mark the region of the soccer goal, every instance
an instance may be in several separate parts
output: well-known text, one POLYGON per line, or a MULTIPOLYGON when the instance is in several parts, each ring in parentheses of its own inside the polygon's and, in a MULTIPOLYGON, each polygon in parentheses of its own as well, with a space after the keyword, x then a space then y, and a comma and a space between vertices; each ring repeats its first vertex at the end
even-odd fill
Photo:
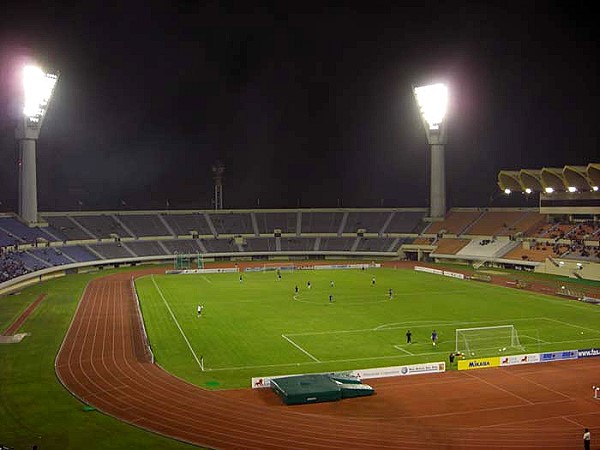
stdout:
POLYGON ((483 356, 507 352, 514 350, 523 351, 516 328, 512 325, 497 326, 472 328, 456 329, 456 352, 461 352, 468 356, 483 356))

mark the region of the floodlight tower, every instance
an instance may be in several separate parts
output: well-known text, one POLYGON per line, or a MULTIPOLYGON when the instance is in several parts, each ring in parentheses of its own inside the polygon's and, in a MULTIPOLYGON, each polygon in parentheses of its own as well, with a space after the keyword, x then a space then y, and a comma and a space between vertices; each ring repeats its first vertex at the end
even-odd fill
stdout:
POLYGON ((223 209, 223 202, 222 183, 225 167, 223 163, 218 160, 211 168, 213 173, 214 187, 214 206, 215 210, 219 210, 223 209))
POLYGON ((16 131, 16 138, 19 144, 19 215, 23 221, 31 225, 37 223, 37 192, 36 169, 36 144, 52 95, 55 86, 58 80, 58 74, 46 73, 39 67, 28 65, 23 68, 22 77, 24 97, 23 108, 23 114, 20 118, 16 131))
POLYGON ((426 133, 427 139, 431 149, 430 218, 444 218, 446 211, 445 176, 444 153, 444 149, 447 139, 446 127, 444 121, 447 109, 448 99, 448 90, 446 85, 441 83, 431 85, 416 87, 413 90, 416 101, 420 110, 422 120, 426 133))

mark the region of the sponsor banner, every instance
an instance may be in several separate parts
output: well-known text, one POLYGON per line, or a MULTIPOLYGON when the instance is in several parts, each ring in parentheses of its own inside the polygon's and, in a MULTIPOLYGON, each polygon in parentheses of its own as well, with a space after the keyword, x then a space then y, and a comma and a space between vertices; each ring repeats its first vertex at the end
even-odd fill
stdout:
POLYGON ((470 370, 483 368, 496 367, 500 366, 500 357, 491 357, 487 358, 481 358, 462 360, 458 360, 458 370, 470 370))
POLYGON ((360 370, 351 371, 350 374, 361 379, 379 378, 401 376, 435 373, 440 373, 445 371, 445 362, 435 362, 431 363, 427 363, 401 366, 397 366, 360 370))
POLYGON ((460 279, 464 279, 465 278, 464 274, 460 273, 451 272, 447 271, 443 271, 443 275, 446 276, 460 279))
POLYGON ((578 358, 595 357, 600 357, 600 348, 590 348, 588 349, 582 349, 578 350, 578 358))
POLYGON ((439 275, 443 275, 444 273, 444 271, 442 270, 430 268, 429 267, 415 266, 413 270, 423 272, 430 273, 439 275))
MULTIPOLYGON (((434 362, 430 363, 426 363, 402 366, 397 366, 359 370, 349 371, 347 376, 356 377, 361 380, 364 379, 403 376, 438 373, 445 372, 445 362, 434 362)), ((284 375, 265 377, 252 377, 251 383, 253 389, 258 388, 269 388, 271 384, 271 380, 283 377, 294 376, 299 376, 299 374, 294 375, 284 375)))
POLYGON ((578 350, 570 350, 568 351, 553 352, 545 353, 541 353, 540 358, 541 362, 547 362, 560 360, 564 360, 577 359, 578 357, 578 350))
POLYGON ((517 365, 525 364, 540 363, 540 354, 524 354, 522 355, 516 355, 506 356, 500 357, 500 366, 517 365))
POLYGON ((169 271, 169 273, 188 274, 204 274, 227 273, 234 273, 240 271, 235 267, 233 268, 217 268, 195 269, 188 269, 176 271, 169 271))
POLYGON ((352 269, 359 269, 380 268, 382 264, 376 263, 378 264, 347 264, 325 265, 316 265, 312 267, 316 270, 328 270, 335 269, 339 270, 352 269))

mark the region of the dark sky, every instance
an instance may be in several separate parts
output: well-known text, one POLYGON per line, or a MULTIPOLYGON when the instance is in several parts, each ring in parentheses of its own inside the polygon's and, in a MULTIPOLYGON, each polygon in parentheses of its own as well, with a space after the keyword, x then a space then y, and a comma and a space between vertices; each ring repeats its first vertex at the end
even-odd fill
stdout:
POLYGON ((266 207, 314 207, 357 206, 428 206, 427 157, 428 146, 411 92, 411 85, 446 80, 451 90, 446 167, 449 206, 489 206, 499 170, 598 162, 599 35, 594 14, 580 2, 408 2, 358 2, 356 7, 318 7, 308 2, 278 2, 278 7, 250 6, 252 2, 87 2, 4 2, 0 29, 0 211, 16 210, 17 174, 14 126, 18 110, 16 74, 24 57, 31 57, 62 74, 38 143, 39 210, 74 210, 82 200, 84 209, 116 209, 124 199, 128 208, 164 208, 168 199, 172 208, 211 208, 212 191, 211 164, 220 158, 225 164, 224 207, 239 208, 266 207))

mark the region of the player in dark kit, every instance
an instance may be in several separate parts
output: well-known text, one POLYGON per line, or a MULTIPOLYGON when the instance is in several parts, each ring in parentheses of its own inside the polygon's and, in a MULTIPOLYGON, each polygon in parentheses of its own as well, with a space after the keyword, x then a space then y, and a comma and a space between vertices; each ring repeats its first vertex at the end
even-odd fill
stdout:
POLYGON ((406 334, 407 344, 411 344, 412 342, 412 334, 410 330, 407 330, 406 334))

